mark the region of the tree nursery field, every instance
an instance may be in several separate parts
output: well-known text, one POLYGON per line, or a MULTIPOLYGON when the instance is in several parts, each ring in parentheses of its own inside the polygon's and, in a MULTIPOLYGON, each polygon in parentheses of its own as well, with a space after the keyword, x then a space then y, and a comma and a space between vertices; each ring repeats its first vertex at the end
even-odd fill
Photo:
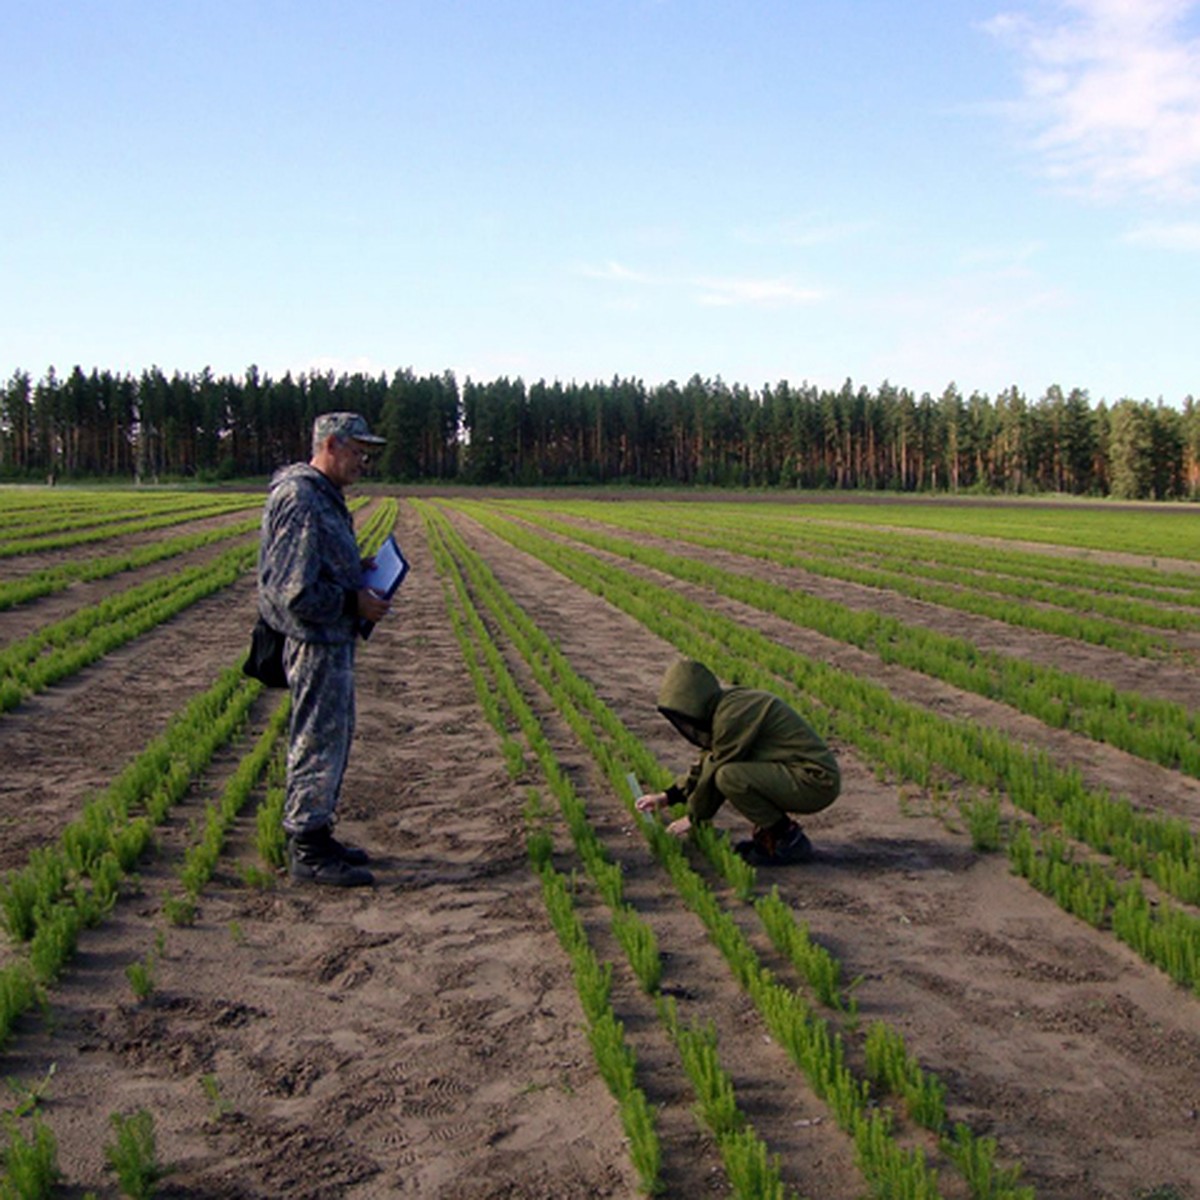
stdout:
POLYGON ((288 881, 278 829, 288 699, 241 676, 252 621, 260 493, 0 488, 0 1148, 0 1196, 511 1200, 638 1196, 924 1200, 1200 1200, 1200 516, 1185 506, 776 494, 398 491, 368 486, 350 496, 364 553, 392 530, 413 565, 388 618, 358 650, 358 725, 339 832, 372 850, 377 887, 342 892, 288 881), (744 829, 727 805, 711 828, 677 843, 633 804, 689 765, 689 748, 654 708, 659 678, 679 654, 704 660, 724 680, 770 689, 794 703, 831 742, 843 767, 841 798, 804 824, 817 852, 804 866, 751 869, 730 848, 744 829))

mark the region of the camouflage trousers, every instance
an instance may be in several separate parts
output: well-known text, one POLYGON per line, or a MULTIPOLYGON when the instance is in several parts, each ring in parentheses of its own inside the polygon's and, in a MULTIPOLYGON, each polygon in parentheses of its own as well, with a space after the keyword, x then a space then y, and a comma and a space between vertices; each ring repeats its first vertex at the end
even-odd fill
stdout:
POLYGON ((286 833, 297 834, 315 830, 331 823, 339 797, 355 727, 354 642, 319 644, 288 638, 285 643, 284 660, 292 702, 285 799, 282 823, 286 833))

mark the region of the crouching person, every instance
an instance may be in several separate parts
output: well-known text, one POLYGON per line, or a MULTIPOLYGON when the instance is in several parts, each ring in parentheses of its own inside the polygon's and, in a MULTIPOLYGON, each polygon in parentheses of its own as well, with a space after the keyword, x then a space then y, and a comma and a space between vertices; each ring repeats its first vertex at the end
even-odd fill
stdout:
POLYGON ((794 816, 817 813, 832 804, 840 792, 840 775, 836 757, 806 720, 783 700, 766 691, 739 686, 723 687, 708 667, 694 660, 679 660, 667 670, 658 695, 658 709, 681 734, 703 752, 696 763, 666 791, 641 796, 636 805, 644 814, 661 811, 673 804, 687 803, 687 814, 670 823, 667 831, 678 838, 687 834, 693 823, 710 821, 726 800, 753 825, 752 837, 734 845, 739 854, 754 866, 774 866, 805 861, 812 856, 812 845, 794 816))

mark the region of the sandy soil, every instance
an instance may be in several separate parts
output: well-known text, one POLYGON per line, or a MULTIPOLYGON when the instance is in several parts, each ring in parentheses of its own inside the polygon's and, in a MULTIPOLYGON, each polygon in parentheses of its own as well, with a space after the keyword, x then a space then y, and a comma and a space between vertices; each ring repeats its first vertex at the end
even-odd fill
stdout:
MULTIPOLYGON (((404 504, 397 533, 414 565, 391 619, 379 627, 359 658, 359 730, 343 803, 341 833, 373 851, 378 887, 344 894, 279 881, 265 892, 243 884, 240 867, 254 861, 252 814, 241 822, 192 928, 170 927, 160 911, 189 829, 249 742, 231 749, 162 830, 159 849, 109 923, 85 935, 70 971, 0 1053, 0 1074, 26 1088, 48 1076, 41 1112, 58 1137, 65 1197, 117 1195, 103 1152, 112 1112, 151 1111, 161 1159, 173 1167, 158 1194, 190 1198, 627 1197, 637 1190, 614 1105, 594 1069, 572 980, 524 856, 522 808, 535 777, 511 783, 459 656, 419 519, 404 504), (153 995, 137 1003, 123 971, 150 952, 159 933, 166 936, 153 995)), ((808 825, 819 852, 815 863, 768 877, 854 978, 864 1023, 883 1018, 900 1030, 923 1066, 944 1079, 951 1116, 998 1140, 1002 1161, 1020 1161, 1039 1198, 1127 1200, 1152 1194, 1200 1199, 1200 1005, 1107 936, 1071 919, 1009 874, 1003 857, 974 854, 964 833, 913 794, 899 794, 843 747, 844 796, 808 825)), ((201 604, 0 720, 0 869, 20 865, 225 666, 240 660, 254 605, 249 581, 201 604)), ((665 955, 664 985, 686 1019, 713 1019, 746 1116, 780 1159, 786 1183, 813 1200, 853 1200, 866 1192, 849 1144, 761 1025, 697 923, 677 902, 620 805, 565 728, 534 698, 609 851, 624 867, 628 897, 654 926, 665 955)), ((686 765, 686 748, 653 711, 654 688, 675 651, 626 617, 460 518, 457 523, 510 591, 627 724, 671 767, 686 765)), ((1081 766, 1091 779, 1200 822, 1197 784, 796 630, 726 601, 706 598, 774 636, 882 681, 901 696, 986 720, 1081 766)), ((669 1196, 728 1195, 714 1147, 691 1112, 692 1094, 649 1004, 618 971, 613 1000, 640 1061, 639 1080, 658 1110, 669 1196)), ((0 645, 133 579, 128 575, 0 614, 0 645)), ((1024 633, 1019 653, 1070 666, 1078 646, 1024 633)), ((1107 656, 1096 672, 1149 692, 1146 665, 1107 656)), ((1197 700, 1186 673, 1158 671, 1163 693, 1197 700)), ((598 911, 583 915, 602 955, 616 957, 598 911)), ((879 593, 857 598, 913 619, 910 605, 879 593)), ((261 728, 277 698, 263 696, 246 739, 261 728)), ((972 624, 971 635, 1002 640, 1002 629, 972 624)))

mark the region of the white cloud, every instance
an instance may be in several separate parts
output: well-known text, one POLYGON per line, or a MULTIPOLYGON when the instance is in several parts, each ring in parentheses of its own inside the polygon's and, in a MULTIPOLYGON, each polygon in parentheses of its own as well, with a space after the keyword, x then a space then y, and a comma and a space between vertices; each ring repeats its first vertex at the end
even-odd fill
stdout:
POLYGON ((811 303, 821 298, 823 293, 815 289, 801 287, 787 280, 774 278, 729 278, 686 276, 674 277, 658 276, 610 261, 602 267, 581 267, 582 274, 589 278, 609 283, 643 287, 652 286, 690 293, 696 302, 705 306, 736 306, 755 305, 776 307, 811 303))
POLYGON ((1180 222, 1171 224, 1145 225, 1128 232, 1122 240, 1128 243, 1147 246, 1158 249, 1200 252, 1200 222, 1180 222))
POLYGON ((1002 12, 984 27, 1015 48, 1023 63, 1024 97, 1014 110, 1034 127, 1033 145, 1049 176, 1066 186, 1104 197, 1138 193, 1172 200, 1200 195, 1200 38, 1186 36, 1180 25, 1196 4, 1196 0, 1065 0, 1058 23, 1039 22, 1021 13, 1002 12))
POLYGON ((611 260, 601 266, 585 266, 581 268, 582 272, 586 277, 598 280, 624 283, 647 284, 655 284, 663 282, 648 274, 633 269, 611 260))
POLYGON ((691 285, 699 289, 697 299, 700 304, 707 306, 732 306, 755 305, 775 307, 816 302, 821 298, 821 293, 814 289, 805 289, 783 280, 773 279, 697 279, 691 285))
POLYGON ((841 242, 854 238, 872 228, 871 222, 844 222, 828 221, 812 216, 801 216, 756 226, 743 226, 735 231, 735 238, 745 244, 796 247, 812 247, 841 242))

